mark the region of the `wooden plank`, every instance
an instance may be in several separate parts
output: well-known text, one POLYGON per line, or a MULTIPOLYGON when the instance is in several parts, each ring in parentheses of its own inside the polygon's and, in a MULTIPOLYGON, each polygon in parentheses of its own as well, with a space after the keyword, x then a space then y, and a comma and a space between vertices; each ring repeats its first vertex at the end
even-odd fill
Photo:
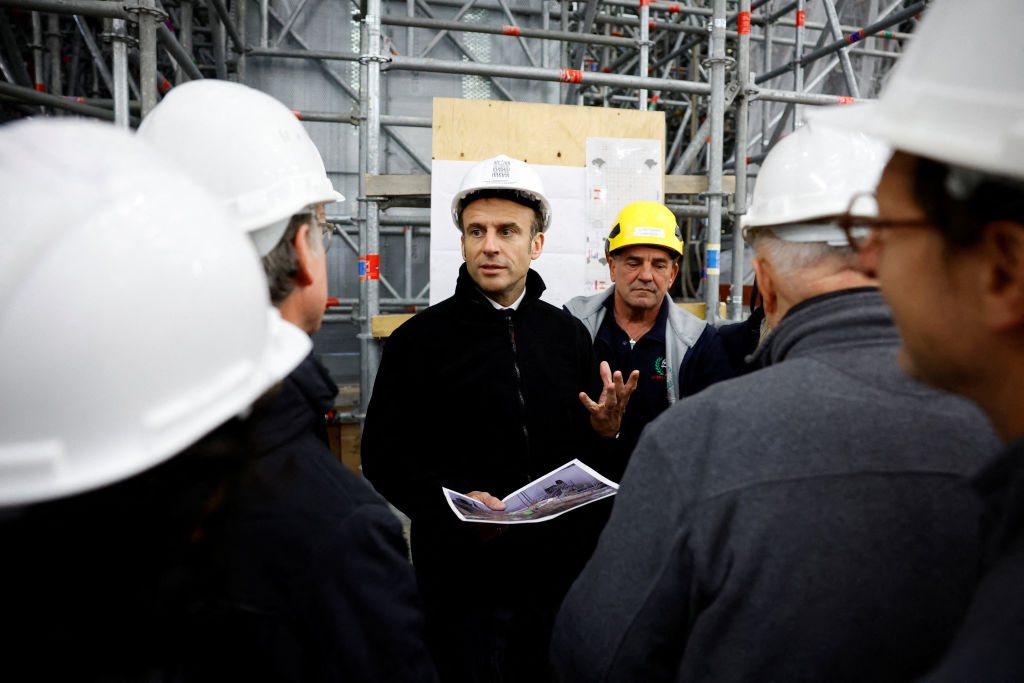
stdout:
POLYGON ((393 315, 381 315, 373 316, 371 323, 372 335, 377 338, 388 338, 394 330, 410 318, 415 314, 395 314, 393 315))
POLYGON ((388 197, 411 196, 431 196, 431 185, 430 174, 405 174, 379 175, 365 174, 367 196, 377 197, 382 196, 388 197))
MULTIPOLYGON (((706 319, 706 302, 684 302, 676 304, 701 319, 706 319)), ((719 318, 726 318, 726 306, 725 302, 720 302, 719 307, 719 318)))
POLYGON ((665 113, 626 109, 497 101, 433 98, 432 158, 445 160, 478 161, 504 153, 527 162, 547 165, 586 166, 586 137, 660 139, 663 157, 665 150, 665 113))
MULTIPOLYGON (((431 178, 429 174, 410 174, 374 175, 366 174, 366 187, 368 196, 398 197, 403 196, 430 196, 431 178)), ((666 195, 700 194, 708 189, 708 177, 701 175, 666 175, 664 181, 666 195)), ((735 176, 723 176, 723 189, 727 192, 735 192, 735 176)))
MULTIPOLYGON (((698 194, 707 191, 709 183, 707 175, 666 175, 665 180, 665 195, 698 194)), ((730 193, 735 193, 735 176, 726 174, 723 178, 723 191, 730 193)))

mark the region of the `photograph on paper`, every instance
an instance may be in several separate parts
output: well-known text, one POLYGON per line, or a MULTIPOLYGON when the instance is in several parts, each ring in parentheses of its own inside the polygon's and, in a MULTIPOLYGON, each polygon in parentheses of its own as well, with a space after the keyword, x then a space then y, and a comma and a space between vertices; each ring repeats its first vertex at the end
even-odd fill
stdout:
POLYGON ((505 510, 497 511, 470 497, 443 487, 443 495, 456 516, 463 521, 502 524, 534 523, 550 520, 564 513, 617 493, 618 484, 604 477, 578 460, 575 459, 508 495, 502 501, 507 505, 505 510))

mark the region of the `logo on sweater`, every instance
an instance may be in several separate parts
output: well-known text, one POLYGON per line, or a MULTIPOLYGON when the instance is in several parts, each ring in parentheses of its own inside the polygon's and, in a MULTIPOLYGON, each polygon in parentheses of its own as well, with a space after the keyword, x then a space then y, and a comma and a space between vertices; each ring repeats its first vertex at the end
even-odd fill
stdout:
POLYGON ((665 358, 661 357, 656 357, 654 364, 654 371, 655 373, 652 377, 652 379, 665 378, 667 367, 667 362, 665 358))

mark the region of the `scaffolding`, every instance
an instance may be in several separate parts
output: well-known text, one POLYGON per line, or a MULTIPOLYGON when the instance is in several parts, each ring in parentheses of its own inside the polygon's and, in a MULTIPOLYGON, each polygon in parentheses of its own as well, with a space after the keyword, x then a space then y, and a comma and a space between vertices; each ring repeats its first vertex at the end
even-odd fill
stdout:
MULTIPOLYGON (((347 418, 361 420, 380 356, 372 321, 381 313, 413 312, 425 306, 430 285, 417 265, 429 240, 430 148, 419 131, 430 128, 429 91, 414 97, 386 91, 386 83, 407 74, 461 83, 459 96, 665 111, 666 121, 666 202, 684 225, 687 247, 677 297, 702 300, 712 323, 743 318, 743 240, 735 238, 757 165, 777 139, 800 124, 805 106, 841 104, 874 97, 908 41, 926 0, 579 0, 364 0, 347 4, 313 0, 0 0, 0 102, 4 121, 24 116, 75 114, 109 120, 122 127, 135 126, 171 87, 198 78, 232 79, 267 90, 294 108, 299 120, 332 127, 326 137, 338 160, 328 166, 354 202, 328 219, 341 225, 336 237, 347 245, 346 256, 332 261, 334 289, 324 327, 354 329, 358 355, 359 402, 347 418), (293 106, 300 86, 276 87, 286 80, 307 80, 312 72, 327 84, 324 111, 293 106), (724 319, 719 313, 722 243, 731 259, 724 319), (340 128, 358 132, 356 154, 345 154, 340 128), (673 183, 673 178, 703 176, 703 184, 673 183), (396 115, 409 101, 421 110, 396 115)), ((337 336, 317 339, 318 351, 329 351, 337 336)), ((442 81, 429 79, 426 92, 442 81)))

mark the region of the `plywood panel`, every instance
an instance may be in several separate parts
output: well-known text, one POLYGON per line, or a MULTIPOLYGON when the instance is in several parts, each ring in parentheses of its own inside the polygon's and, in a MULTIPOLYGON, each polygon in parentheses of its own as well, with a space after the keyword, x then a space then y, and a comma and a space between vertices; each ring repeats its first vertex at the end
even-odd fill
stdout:
POLYGON ((394 314, 392 315, 381 315, 373 316, 371 322, 372 336, 379 338, 388 338, 394 330, 409 319, 413 317, 413 314, 394 314))
POLYGON ((664 156, 665 113, 623 109, 514 102, 435 98, 433 102, 433 124, 432 155, 434 159, 469 161, 478 161, 504 153, 531 163, 549 165, 586 166, 586 137, 660 139, 664 156))

